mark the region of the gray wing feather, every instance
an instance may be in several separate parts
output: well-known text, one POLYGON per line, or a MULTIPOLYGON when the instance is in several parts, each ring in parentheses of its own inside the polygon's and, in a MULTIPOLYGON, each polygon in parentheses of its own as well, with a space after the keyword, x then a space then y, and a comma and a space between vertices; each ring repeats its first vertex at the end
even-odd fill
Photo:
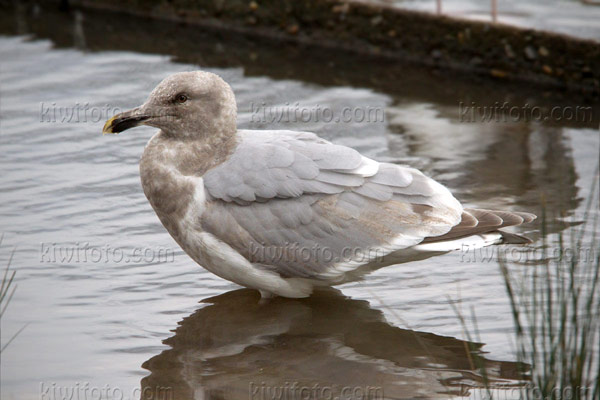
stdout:
POLYGON ((282 131, 241 131, 241 141, 229 160, 206 173, 203 178, 208 201, 201 218, 202 228, 227 243, 255 264, 276 271, 285 277, 304 277, 329 279, 370 261, 373 256, 380 257, 396 250, 417 244, 427 237, 445 234, 461 220, 462 208, 446 188, 414 169, 386 163, 377 163, 362 156, 353 149, 332 144, 310 133, 282 131))
POLYGON ((297 197, 305 193, 341 193, 347 187, 360 187, 364 182, 361 176, 346 173, 360 167, 364 159, 358 152, 350 148, 334 145, 306 134, 295 136, 286 131, 277 136, 268 134, 253 134, 251 139, 242 133, 241 142, 229 160, 206 173, 204 177, 205 187, 212 197, 229 202, 233 201, 241 204, 254 201, 258 198, 264 199, 297 197))

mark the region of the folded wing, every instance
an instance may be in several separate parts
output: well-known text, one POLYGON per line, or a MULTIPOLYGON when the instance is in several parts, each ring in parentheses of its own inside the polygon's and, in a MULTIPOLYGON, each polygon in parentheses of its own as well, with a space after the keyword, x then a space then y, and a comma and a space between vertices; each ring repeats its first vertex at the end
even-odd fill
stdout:
POLYGON ((286 277, 301 277, 330 280, 358 267, 395 251, 415 245, 427 238, 445 235, 463 219, 463 208, 445 187, 412 168, 374 161, 362 156, 353 149, 332 144, 310 133, 283 131, 241 131, 239 144, 230 159, 204 174, 204 183, 207 200, 201 219, 202 229, 228 244, 257 266, 275 271, 286 277))

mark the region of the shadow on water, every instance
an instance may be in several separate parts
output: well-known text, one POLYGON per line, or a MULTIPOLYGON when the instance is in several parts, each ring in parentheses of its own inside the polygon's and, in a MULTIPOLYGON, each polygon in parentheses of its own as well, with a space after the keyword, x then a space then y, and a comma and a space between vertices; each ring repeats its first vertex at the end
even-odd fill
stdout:
POLYGON ((155 388, 170 388, 175 399, 330 398, 343 398, 344 390, 357 391, 367 395, 359 398, 411 398, 418 395, 430 398, 469 395, 470 389, 481 387, 480 367, 484 366, 491 381, 508 383, 517 377, 518 365, 513 362, 486 359, 481 349, 482 344, 470 343, 450 337, 398 328, 385 321, 382 312, 370 307, 367 301, 349 299, 336 290, 323 291, 308 299, 291 299, 277 298, 262 304, 256 291, 241 289, 204 300, 207 305, 181 321, 173 336, 163 342, 171 347, 142 364, 152 373, 141 381, 142 393, 159 393, 155 388), (281 392, 288 397, 271 396, 281 392))

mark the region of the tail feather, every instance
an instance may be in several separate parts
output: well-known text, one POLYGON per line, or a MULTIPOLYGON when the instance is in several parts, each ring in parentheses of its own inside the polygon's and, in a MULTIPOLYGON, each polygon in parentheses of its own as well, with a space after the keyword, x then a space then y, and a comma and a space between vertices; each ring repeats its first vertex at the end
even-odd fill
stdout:
POLYGON ((498 230, 510 226, 516 226, 533 221, 536 217, 534 214, 522 212, 499 211, 480 209, 464 209, 462 216, 461 222, 444 235, 426 238, 422 243, 431 243, 456 239, 463 238, 470 236, 493 232, 499 232, 503 239, 502 243, 520 244, 532 242, 528 238, 518 235, 498 230))
POLYGON ((527 237, 520 235, 512 233, 501 231, 497 231, 501 234, 502 238, 502 244, 528 244, 532 243, 532 240, 527 237))

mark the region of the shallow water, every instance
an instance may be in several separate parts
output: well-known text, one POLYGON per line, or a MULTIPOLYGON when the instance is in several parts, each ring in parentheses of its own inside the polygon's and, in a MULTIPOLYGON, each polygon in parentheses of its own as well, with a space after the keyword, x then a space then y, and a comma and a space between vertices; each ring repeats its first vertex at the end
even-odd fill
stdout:
MULTIPOLYGON (((28 325, 2 354, 2 399, 59 398, 54 390, 108 388, 115 398, 140 398, 140 387, 171 388, 176 398, 266 398, 266 388, 311 387, 318 384, 337 393, 345 387, 366 391, 379 388, 387 398, 468 396, 479 383, 478 371, 463 349, 469 345, 449 302, 461 299, 463 310, 475 309, 484 350, 471 357, 484 362, 492 376, 511 383, 515 375, 511 314, 497 262, 459 252, 375 271, 365 282, 347 284, 308 300, 279 300, 259 305, 256 293, 215 277, 190 260, 164 230, 141 192, 137 163, 153 128, 141 128, 116 136, 101 136, 102 124, 113 112, 140 105, 152 88, 169 73, 200 68, 218 73, 231 84, 237 96, 240 127, 311 130, 336 143, 348 145, 376 159, 414 165, 447 185, 466 206, 540 212, 542 198, 549 214, 579 221, 595 172, 600 143, 597 114, 584 121, 461 122, 459 103, 532 105, 590 106, 580 98, 541 92, 534 88, 512 88, 394 64, 398 79, 390 83, 377 78, 368 60, 355 60, 350 69, 341 57, 323 67, 324 54, 307 55, 297 48, 246 46, 241 53, 239 43, 217 35, 179 43, 180 27, 144 42, 134 39, 150 28, 142 22, 128 24, 133 39, 95 31, 116 21, 79 14, 71 17, 53 16, 17 24, 20 33, 35 32, 34 36, 15 36, 6 20, 0 40, 1 136, 0 216, 4 237, 0 253, 2 267, 15 247, 11 267, 17 271, 18 289, 2 321, 2 343, 22 326, 28 325), (347 109, 384 109, 385 120, 340 122, 277 120, 282 110, 315 110, 317 106, 339 116, 347 109), (261 121, 262 104, 276 108, 275 120, 261 121)), ((536 240, 532 246, 539 247, 538 223, 518 229, 536 240)), ((556 245, 557 224, 550 223, 548 240, 556 245)))

